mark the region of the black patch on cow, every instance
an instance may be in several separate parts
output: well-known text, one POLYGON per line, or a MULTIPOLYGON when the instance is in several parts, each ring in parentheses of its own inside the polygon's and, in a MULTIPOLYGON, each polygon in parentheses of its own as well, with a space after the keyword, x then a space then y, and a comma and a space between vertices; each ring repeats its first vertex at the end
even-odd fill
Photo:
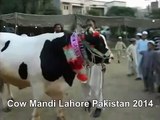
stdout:
POLYGON ((19 69, 18 71, 21 78, 23 79, 27 79, 28 75, 27 67, 27 63, 26 65, 24 62, 20 64, 19 69))
POLYGON ((1 49, 1 53, 2 52, 7 49, 10 43, 10 41, 8 41, 4 44, 6 45, 1 49))
POLYGON ((41 64, 42 74, 45 79, 49 81, 54 81, 58 79, 59 77, 63 76, 65 80, 69 85, 70 86, 72 86, 73 81, 75 76, 75 72, 73 71, 71 67, 67 62, 63 49, 64 46, 68 44, 68 42, 66 36, 62 36, 64 37, 54 39, 53 41, 46 40, 43 47, 41 52, 40 57, 41 64))

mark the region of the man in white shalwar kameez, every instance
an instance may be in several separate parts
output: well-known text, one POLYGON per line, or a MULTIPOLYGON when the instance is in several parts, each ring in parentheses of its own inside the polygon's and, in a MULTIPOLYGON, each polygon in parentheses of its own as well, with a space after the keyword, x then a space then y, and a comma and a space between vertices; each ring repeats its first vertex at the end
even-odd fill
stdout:
POLYGON ((140 56, 141 56, 138 51, 137 48, 137 47, 139 43, 140 40, 141 42, 142 37, 142 33, 137 33, 136 36, 136 57, 137 55, 136 59, 136 63, 137 61, 136 66, 136 71, 137 75, 136 80, 140 80, 142 76, 140 72, 139 66, 140 60, 140 56))
MULTIPOLYGON (((105 70, 105 65, 106 64, 102 63, 97 64, 90 61, 89 64, 86 69, 87 69, 87 72, 89 79, 87 83, 82 83, 82 88, 84 95, 84 99, 90 103, 90 106, 87 108, 85 109, 88 110, 90 113, 90 109, 92 106, 92 100, 94 99, 98 101, 98 102, 102 102, 103 100, 103 86, 104 82, 103 84, 104 77, 103 77, 105 70)), ((100 106, 99 104, 95 106, 92 107, 96 107, 96 108, 93 114, 93 118, 94 116, 95 118, 100 116, 101 114, 101 113, 103 106, 100 106)), ((113 58, 113 56, 108 46, 107 45, 105 38, 103 35, 99 35, 103 38, 103 43, 105 44, 105 48, 109 50, 107 52, 110 56, 110 58, 113 58)), ((94 29, 91 31, 95 30, 95 21, 93 20, 89 20, 87 23, 87 25, 91 26, 94 29)), ((109 55, 104 54, 107 56, 109 55)), ((94 62, 94 57, 93 60, 94 62)))
POLYGON ((128 47, 126 51, 127 55, 128 63, 128 76, 134 75, 136 73, 137 74, 136 68, 137 60, 136 47, 135 43, 136 45, 136 39, 134 38, 133 37, 130 41, 131 43, 128 47))
MULTIPOLYGON (((105 83, 103 83, 105 71, 105 65, 103 64, 98 64, 90 63, 90 66, 87 66, 87 72, 89 79, 87 83, 82 83, 82 87, 85 99, 85 101, 89 101, 90 103, 90 107, 91 107, 92 102, 91 104, 91 102, 93 99, 98 101, 99 102, 103 102, 103 84, 105 83)), ((92 106, 97 108, 96 109, 93 115, 93 117, 99 117, 103 108, 104 107, 99 105, 101 104, 97 104, 96 106, 92 106)), ((90 112, 90 108, 87 110, 90 112)))

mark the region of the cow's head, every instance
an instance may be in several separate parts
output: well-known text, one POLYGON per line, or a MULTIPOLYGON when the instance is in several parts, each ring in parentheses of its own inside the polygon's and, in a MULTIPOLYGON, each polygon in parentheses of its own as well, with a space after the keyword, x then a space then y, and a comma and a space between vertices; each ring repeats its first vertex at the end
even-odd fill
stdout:
MULTIPOLYGON (((108 50, 108 48, 106 46, 105 42, 106 42, 102 35, 100 35, 100 33, 96 31, 95 31, 91 28, 87 29, 87 30, 84 35, 85 35, 85 39, 90 45, 90 47, 92 47, 96 49, 103 54, 105 54, 108 50)), ((95 61, 96 63, 100 63, 104 60, 102 58, 98 57, 96 57, 95 61)), ((92 61, 92 57, 91 53, 87 50, 87 54, 90 61, 92 61)), ((109 59, 105 59, 104 63, 105 61, 107 64, 108 60, 109 59)))

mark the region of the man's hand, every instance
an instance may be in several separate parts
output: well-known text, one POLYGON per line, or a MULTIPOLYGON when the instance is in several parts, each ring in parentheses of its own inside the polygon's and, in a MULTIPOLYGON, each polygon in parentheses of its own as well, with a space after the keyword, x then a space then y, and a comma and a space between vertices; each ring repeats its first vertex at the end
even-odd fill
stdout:
POLYGON ((106 66, 103 62, 102 64, 102 72, 105 72, 106 70, 106 66))

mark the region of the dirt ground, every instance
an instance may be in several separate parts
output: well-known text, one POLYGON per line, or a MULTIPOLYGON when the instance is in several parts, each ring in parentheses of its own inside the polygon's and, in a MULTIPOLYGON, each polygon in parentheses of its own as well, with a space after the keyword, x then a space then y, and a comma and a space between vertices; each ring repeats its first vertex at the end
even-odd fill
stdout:
MULTIPOLYGON (((95 119, 98 120, 159 120, 160 118, 159 116, 160 112, 160 104, 159 99, 157 99, 158 94, 156 93, 147 93, 143 92, 143 81, 135 81, 135 76, 131 77, 126 77, 127 71, 127 63, 125 59, 123 59, 121 63, 121 64, 116 63, 116 60, 111 63, 113 64, 107 65, 107 71, 105 76, 104 91, 104 99, 107 99, 113 101, 121 101, 123 102, 128 101, 132 104, 135 99, 136 101, 143 100, 153 100, 153 107, 145 107, 135 108, 131 105, 127 108, 117 108, 119 107, 111 108, 105 108, 100 118, 95 119)), ((13 108, 11 112, 7 113, 4 113, 0 112, 0 120, 29 120, 31 116, 32 110, 32 108, 27 107, 25 108, 13 108)), ((94 120, 90 115, 90 114, 84 111, 84 108, 66 108, 65 111, 65 115, 66 113, 67 120, 94 120)), ((83 100, 81 88, 79 81, 75 81, 73 87, 68 90, 68 93, 67 100, 72 99, 76 101, 80 101, 83 100)), ((16 101, 28 101, 32 98, 31 89, 32 88, 28 88, 20 91, 16 88, 12 86, 12 90, 14 93, 14 97, 16 101)), ((43 108, 41 114, 41 119, 44 120, 56 120, 56 118, 55 109, 51 108, 43 108)), ((49 100, 48 96, 44 99, 49 100)))

